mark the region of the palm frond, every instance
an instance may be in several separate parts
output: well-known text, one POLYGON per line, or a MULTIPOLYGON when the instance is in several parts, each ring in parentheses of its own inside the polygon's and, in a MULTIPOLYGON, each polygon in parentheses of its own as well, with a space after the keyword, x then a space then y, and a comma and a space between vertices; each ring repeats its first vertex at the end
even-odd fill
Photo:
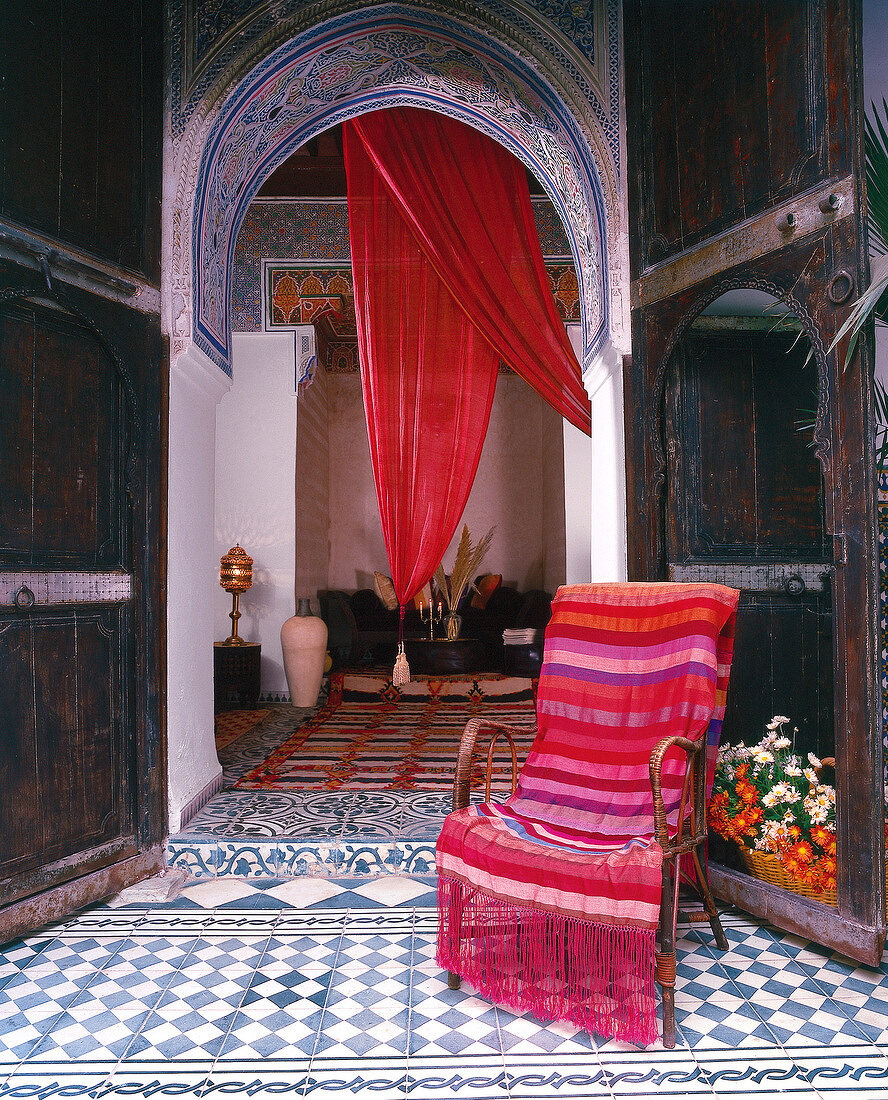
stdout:
POLYGON ((884 470, 888 464, 888 390, 885 385, 880 379, 876 378, 873 385, 874 408, 876 417, 875 444, 875 461, 877 470, 884 470))
POLYGON ((879 320, 885 320, 885 310, 888 305, 888 255, 882 255, 871 265, 871 283, 855 303, 849 315, 837 331, 829 349, 832 352, 846 335, 850 334, 851 338, 845 357, 844 367, 847 368, 853 355, 860 331, 872 316, 876 316, 879 320))
POLYGON ((875 102, 872 106, 872 114, 867 116, 865 136, 867 191, 867 221, 871 250, 879 257, 871 264, 871 283, 854 305, 849 316, 837 332, 829 350, 833 350, 847 335, 851 336, 843 365, 846 369, 855 350, 860 331, 872 316, 884 323, 888 318, 888 103, 883 97, 881 117, 875 102))
POLYGON ((872 104, 872 116, 867 116, 865 122, 865 135, 868 223, 871 250, 883 256, 888 250, 888 127, 888 104, 883 97, 882 106, 885 120, 880 116, 876 105, 872 104))

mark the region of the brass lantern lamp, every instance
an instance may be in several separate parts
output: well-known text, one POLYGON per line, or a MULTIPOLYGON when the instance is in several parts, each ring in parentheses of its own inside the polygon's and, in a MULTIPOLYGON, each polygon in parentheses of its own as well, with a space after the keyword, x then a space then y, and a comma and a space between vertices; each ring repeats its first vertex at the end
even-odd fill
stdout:
POLYGON ((253 559, 238 544, 220 559, 220 586, 232 595, 232 611, 228 614, 232 621, 232 634, 222 644, 232 646, 244 645, 244 641, 238 634, 238 621, 240 617, 238 606, 239 594, 251 587, 253 559))

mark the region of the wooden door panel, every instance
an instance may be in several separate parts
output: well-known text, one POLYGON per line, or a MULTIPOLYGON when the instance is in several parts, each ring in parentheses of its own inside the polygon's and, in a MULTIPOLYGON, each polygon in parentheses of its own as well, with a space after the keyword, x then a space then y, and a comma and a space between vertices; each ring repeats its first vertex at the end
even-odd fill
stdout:
POLYGON ((0 361, 0 468, 4 475, 3 490, 0 494, 0 561, 7 556, 17 557, 29 543, 32 525, 32 446, 34 423, 33 369, 34 339, 33 328, 25 318, 3 311, 0 315, 0 345, 4 349, 0 361))
POLYGON ((4 710, 4 718, 0 725, 0 792, 0 836, 2 840, 2 855, 8 866, 0 874, 0 880, 24 867, 34 846, 35 826, 34 810, 39 804, 38 781, 33 733, 35 722, 33 679, 29 673, 34 663, 33 638, 29 623, 25 618, 7 619, 0 626, 0 697, 4 710))
POLYGON ((107 5, 100 0, 8 0, 0 24, 0 274, 0 940, 10 939, 156 872, 163 866, 162 839, 166 825, 164 732, 165 612, 164 608, 166 376, 159 304, 164 4, 156 0, 107 5))
POLYGON ((92 337, 69 329, 64 331, 42 325, 36 330, 35 357, 39 365, 35 385, 31 562, 49 565, 62 562, 82 568, 102 569, 122 564, 115 550, 112 517, 119 492, 120 471, 115 459, 116 382, 112 363, 92 337))
POLYGON ((746 591, 741 594, 729 695, 723 730, 723 743, 755 743, 763 735, 766 723, 776 714, 788 715, 799 732, 794 739, 797 750, 804 756, 810 751, 821 757, 834 755, 831 609, 828 593, 808 593, 797 596, 746 591))
POLYGON ((841 170, 848 161, 840 142, 830 147, 820 133, 827 116, 824 75, 826 66, 821 10, 802 0, 669 0, 653 3, 642 0, 628 5, 627 19, 640 37, 636 48, 657 62, 639 69, 627 66, 627 79, 648 107, 642 124, 649 130, 645 138, 629 133, 642 157, 630 200, 641 215, 633 265, 636 271, 676 254, 841 170))
POLYGON ((4 842, 0 855, 0 905, 7 903, 9 881, 35 869, 111 843, 131 833, 133 825, 126 797, 125 759, 129 754, 119 732, 131 725, 131 716, 120 707, 118 687, 125 667, 126 611, 123 607, 87 610, 49 609, 11 618, 6 614, 0 628, 0 687, 9 703, 4 728, 3 777, 5 781, 2 818, 4 842))
POLYGON ((812 447, 812 423, 818 400, 815 366, 806 359, 811 346, 802 334, 721 332, 716 336, 692 332, 677 355, 668 378, 666 399, 665 450, 669 457, 668 509, 678 514, 667 519, 670 562, 727 554, 818 559, 825 553, 822 471, 812 447))
POLYGON ((9 491, 2 493, 0 563, 104 570, 123 567, 119 506, 121 490, 121 443, 118 423, 120 395, 113 362, 90 332, 47 314, 7 309, 0 318, 0 347, 3 353, 0 375, 0 468, 9 491))
POLYGON ((150 191, 159 178, 161 143, 162 6, 152 0, 133 0, 112 5, 99 0, 5 0, 0 27, 0 54, 3 58, 4 79, 0 81, 0 215, 126 269, 159 281, 159 203, 150 191))
POLYGON ((797 902, 791 894, 721 867, 713 880, 725 899, 871 964, 879 961, 885 937, 882 741, 878 718, 877 593, 870 349, 865 338, 846 368, 843 347, 829 348, 866 277, 863 179, 859 0, 625 0, 624 15, 633 353, 625 385, 630 578, 750 578, 740 615, 725 729, 742 727, 745 740, 761 735, 762 712, 772 708, 802 721, 821 750, 835 737, 839 861, 836 908, 797 902), (817 418, 812 447, 789 431, 792 411, 780 368, 721 397, 718 372, 687 383, 699 386, 693 401, 671 395, 667 374, 689 349, 685 345, 697 317, 723 294, 745 289, 772 294, 787 307, 811 344, 817 377, 817 418), (797 606, 774 591, 794 559, 807 588, 797 606), (744 415, 751 423, 720 448, 712 425, 721 400, 725 421, 744 415), (754 477, 735 468, 747 447, 757 463, 754 477), (728 496, 739 493, 744 502, 718 500, 720 481, 728 496), (755 433, 782 441, 763 449, 755 433), (664 440, 664 420, 682 429, 664 440), (809 477, 814 449, 822 473, 809 477), (695 425, 689 408, 706 410, 695 425), (823 572, 829 581, 815 597, 823 572))

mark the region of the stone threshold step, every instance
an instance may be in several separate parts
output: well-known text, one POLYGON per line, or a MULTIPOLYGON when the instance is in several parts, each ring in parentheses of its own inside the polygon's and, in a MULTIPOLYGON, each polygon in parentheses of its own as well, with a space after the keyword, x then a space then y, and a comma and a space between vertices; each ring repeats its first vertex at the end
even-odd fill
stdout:
POLYGON ((245 878, 352 877, 390 875, 424 876, 435 873, 435 843, 434 839, 371 841, 356 838, 310 841, 276 838, 268 840, 237 840, 214 837, 201 838, 190 836, 168 838, 166 856, 169 867, 195 878, 216 878, 227 876, 245 878))

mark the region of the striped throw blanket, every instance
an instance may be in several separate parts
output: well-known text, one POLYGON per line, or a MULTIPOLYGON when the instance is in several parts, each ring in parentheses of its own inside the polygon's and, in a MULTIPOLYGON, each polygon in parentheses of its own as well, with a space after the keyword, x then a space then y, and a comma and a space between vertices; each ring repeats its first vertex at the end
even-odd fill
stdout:
MULTIPOLYGON (((710 784, 725 705, 738 592, 720 585, 652 583, 560 587, 546 636, 537 707, 538 732, 514 794, 503 804, 479 804, 448 815, 437 846, 440 921, 437 958, 441 966, 461 976, 490 999, 546 1019, 566 1019, 587 1030, 645 1045, 657 1039, 654 957, 662 883, 662 850, 654 839, 649 757, 654 745, 665 736, 706 737, 710 784)), ((671 826, 675 826, 685 757, 677 750, 664 761, 663 795, 671 826)))

